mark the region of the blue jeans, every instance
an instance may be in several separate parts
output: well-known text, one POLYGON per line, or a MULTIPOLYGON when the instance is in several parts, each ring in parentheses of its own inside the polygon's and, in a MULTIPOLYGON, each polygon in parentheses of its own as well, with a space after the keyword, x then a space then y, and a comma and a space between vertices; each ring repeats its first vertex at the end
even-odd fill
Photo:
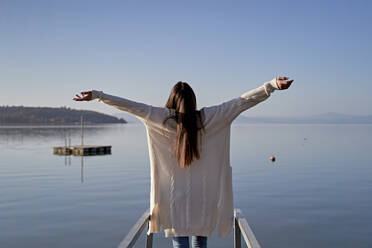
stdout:
MULTIPOLYGON (((173 246, 175 248, 189 248, 189 237, 187 236, 184 236, 180 237, 174 237, 172 238, 173 246)), ((192 236, 192 248, 207 248, 207 237, 201 236, 192 236)))

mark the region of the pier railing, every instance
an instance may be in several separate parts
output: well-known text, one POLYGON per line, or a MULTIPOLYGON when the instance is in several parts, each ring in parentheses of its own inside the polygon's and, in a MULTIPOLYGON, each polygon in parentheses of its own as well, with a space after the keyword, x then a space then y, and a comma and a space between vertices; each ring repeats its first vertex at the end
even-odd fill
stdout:
MULTIPOLYGON (((234 209, 234 248, 241 248, 241 236, 243 236, 244 241, 248 248, 261 248, 252 230, 248 224, 247 220, 244 218, 240 209, 234 209)), ((137 221, 133 226, 129 232, 119 245, 119 248, 129 248, 133 247, 136 242, 145 228, 148 227, 150 220, 151 222, 150 210, 151 209, 147 209, 143 214, 137 221)), ((146 235, 146 248, 152 248, 153 238, 153 233, 146 235)))

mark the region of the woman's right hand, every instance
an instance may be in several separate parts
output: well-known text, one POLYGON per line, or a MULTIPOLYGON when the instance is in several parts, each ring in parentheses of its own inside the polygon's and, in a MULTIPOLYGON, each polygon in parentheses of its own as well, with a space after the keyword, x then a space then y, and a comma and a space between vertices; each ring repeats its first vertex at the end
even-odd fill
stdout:
POLYGON ((294 80, 287 80, 290 78, 286 77, 277 77, 276 80, 277 85, 279 89, 279 90, 283 90, 288 89, 294 80))
POLYGON ((81 92, 81 96, 77 94, 76 93, 76 98, 73 98, 73 100, 78 101, 91 101, 92 99, 92 91, 88 91, 84 92, 81 92))

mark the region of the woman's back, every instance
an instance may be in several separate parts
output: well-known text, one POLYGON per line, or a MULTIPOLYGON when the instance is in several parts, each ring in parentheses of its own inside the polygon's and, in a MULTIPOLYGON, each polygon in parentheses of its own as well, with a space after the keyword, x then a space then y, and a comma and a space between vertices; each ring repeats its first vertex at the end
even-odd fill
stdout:
MULTIPOLYGON (((216 125, 220 127, 216 130, 213 125, 206 125, 199 136, 199 146, 200 158, 185 168, 178 167, 178 162, 173 153, 173 147, 176 131, 175 127, 177 123, 169 120, 164 127, 161 121, 168 111, 154 108, 154 117, 145 121, 148 137, 149 152, 151 164, 151 190, 150 205, 152 222, 148 232, 160 232, 159 222, 163 225, 166 237, 199 235, 200 236, 209 236, 219 222, 219 236, 228 236, 232 223, 231 214, 233 210, 232 201, 232 193, 231 170, 229 159, 230 127, 228 123, 216 125)), ((210 114, 208 109, 202 109, 202 115, 208 118, 210 114)))
MULTIPOLYGON (((166 237, 189 236, 210 236, 216 226, 220 237, 228 237, 231 231, 233 222, 232 168, 230 164, 230 127, 233 120, 243 111, 267 99, 274 90, 278 88, 277 79, 275 78, 259 87, 222 104, 200 109, 203 130, 199 132, 197 145, 200 156, 187 166, 181 169, 179 161, 174 152, 174 142, 180 134, 179 129, 180 123, 179 118, 168 118, 177 114, 173 109, 157 107, 106 94, 101 91, 91 91, 91 99, 97 99, 124 111, 134 114, 146 125, 151 171, 151 183, 150 204, 151 218, 148 233, 157 232, 163 227, 166 237)), ((180 109, 179 113, 186 114, 187 110, 180 109)), ((282 86, 288 88, 291 82, 290 81, 282 86)), ((289 78, 278 78, 284 80, 289 78)))

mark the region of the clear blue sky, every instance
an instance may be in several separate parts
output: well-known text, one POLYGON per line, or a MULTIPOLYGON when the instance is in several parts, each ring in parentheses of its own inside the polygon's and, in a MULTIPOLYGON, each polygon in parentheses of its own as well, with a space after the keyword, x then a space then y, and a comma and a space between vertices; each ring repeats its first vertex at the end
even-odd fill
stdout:
POLYGON ((74 108, 95 110, 106 113, 118 113, 116 109, 99 102, 75 102, 71 100, 75 93, 85 90, 96 89, 104 92, 155 105, 164 104, 174 83, 181 80, 189 83, 195 89, 199 107, 216 104, 237 96, 277 76, 288 76, 296 80, 289 91, 277 92, 267 101, 244 114, 252 116, 293 116, 333 112, 361 114, 372 114, 372 77, 370 72, 372 68, 372 1, 139 1, 36 1, 26 1, 0 0, 0 105, 49 106, 68 106, 74 108))

